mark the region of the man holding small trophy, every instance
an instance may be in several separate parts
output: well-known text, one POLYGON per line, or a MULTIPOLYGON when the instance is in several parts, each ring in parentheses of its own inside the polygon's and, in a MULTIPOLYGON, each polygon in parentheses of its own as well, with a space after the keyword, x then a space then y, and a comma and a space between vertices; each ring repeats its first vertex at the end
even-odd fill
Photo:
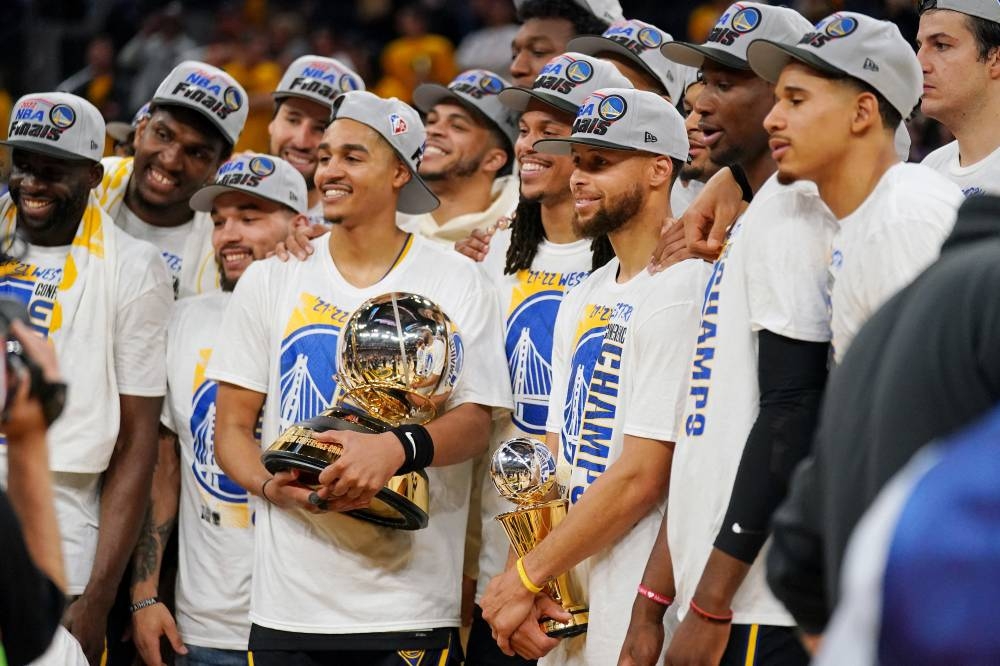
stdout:
MULTIPOLYGON (((543 659, 543 664, 616 664, 629 621, 627 610, 638 592, 644 564, 636 552, 656 538, 664 507, 685 382, 698 325, 699 308, 708 276, 708 266, 699 260, 683 261, 654 276, 645 270, 665 219, 670 216, 669 192, 689 148, 683 120, 670 104, 653 93, 621 88, 597 89, 582 102, 570 138, 541 140, 534 145, 539 152, 572 153, 576 168, 569 181, 575 201, 575 226, 586 238, 606 233, 617 256, 573 289, 563 300, 556 321, 553 338, 551 401, 546 429, 560 493, 570 506, 564 518, 539 506, 522 506, 521 515, 547 516, 552 529, 532 529, 539 538, 529 550, 515 541, 518 551, 528 550, 506 571, 492 580, 480 605, 503 652, 543 659), (581 599, 559 579, 569 570, 584 589, 581 599), (542 589, 558 590, 564 612, 555 611, 542 589), (583 621, 583 601, 588 605, 586 635, 576 635, 570 626, 583 621)), ((507 482, 500 463, 498 487, 508 486, 514 499, 533 500, 521 481, 507 482)))
POLYGON ((457 644, 461 576, 472 458, 486 450, 492 408, 511 408, 509 383, 495 380, 506 375, 497 306, 474 266, 461 256, 399 230, 395 223, 396 211, 415 214, 432 210, 438 202, 416 173, 425 133, 416 111, 401 102, 354 90, 335 101, 333 120, 319 147, 316 181, 331 232, 312 241, 314 252, 303 262, 260 261, 248 268, 233 294, 207 375, 218 381, 216 457, 225 473, 257 498, 249 647, 256 665, 459 663, 461 651, 457 644), (430 481, 426 512, 412 510, 419 499, 395 483, 402 479, 410 486, 430 481), (266 468, 253 432, 263 406, 262 444, 273 443, 266 468), (328 452, 330 464, 322 466, 301 451, 328 452), (427 383, 451 388, 427 398, 427 383), (277 472, 276 455, 289 459, 289 468, 277 472))

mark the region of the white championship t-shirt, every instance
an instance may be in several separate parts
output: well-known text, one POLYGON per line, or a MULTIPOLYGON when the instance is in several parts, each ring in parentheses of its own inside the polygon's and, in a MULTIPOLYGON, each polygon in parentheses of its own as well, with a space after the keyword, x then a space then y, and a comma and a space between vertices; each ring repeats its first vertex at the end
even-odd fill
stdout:
MULTIPOLYGON (((360 290, 346 282, 330 257, 328 234, 311 241, 316 251, 304 262, 268 260, 253 263, 241 277, 225 315, 218 342, 206 376, 268 395, 264 408, 262 446, 267 447, 286 427, 326 410, 336 392, 337 343, 341 328, 358 305, 370 298, 397 290, 420 294, 435 302, 457 324, 462 340, 455 350, 464 366, 448 405, 468 403, 511 409, 511 398, 495 296, 473 263, 463 256, 416 237, 388 275, 374 285, 360 290)), ((268 504, 256 514, 254 570, 250 618, 254 623, 277 630, 313 634, 343 634, 417 630, 458 626, 463 553, 471 480, 471 460, 454 466, 427 468, 430 485, 430 522, 426 529, 411 532, 380 527, 336 512, 315 516, 302 510, 286 511, 268 504)))
MULTIPOLYGON (((592 265, 591 240, 584 240, 563 244, 550 243, 546 240, 540 243, 530 269, 507 275, 503 273, 507 253, 494 246, 481 266, 489 279, 496 287, 504 329, 504 341, 514 402, 514 411, 504 413, 494 421, 490 453, 496 450, 500 443, 514 437, 532 437, 544 442, 549 398, 552 388, 552 353, 553 329, 560 304, 567 293, 586 278, 592 265)), ((495 516, 517 508, 500 496, 490 478, 487 463, 481 489, 482 533, 476 600, 480 600, 491 578, 504 571, 510 542, 495 516)), ((496 234, 509 236, 510 230, 501 230, 496 234)))
MULTIPOLYGON (((675 448, 669 493, 668 536, 676 587, 674 610, 684 618, 720 529, 732 529, 723 522, 746 441, 759 412, 758 335, 764 329, 791 339, 821 343, 830 340, 829 317, 826 299, 826 271, 835 221, 810 182, 782 187, 773 176, 761 188, 742 217, 734 225, 704 294, 701 326, 687 373, 690 380, 681 434, 675 448)), ((732 601, 735 623, 792 626, 795 622, 766 586, 764 574, 765 546, 732 601)))
POLYGON ((960 187, 965 196, 985 194, 1000 195, 1000 148, 996 149, 987 156, 976 163, 964 166, 960 165, 958 141, 952 141, 927 155, 921 163, 937 172, 960 187))
POLYGON ((228 478, 217 464, 214 453, 217 383, 204 375, 216 344, 223 313, 232 294, 219 291, 182 300, 177 303, 168 329, 167 348, 168 389, 162 420, 165 426, 179 436, 181 488, 179 508, 179 563, 176 590, 176 619, 181 636, 186 644, 220 649, 246 650, 249 636, 250 581, 253 558, 253 513, 255 500, 244 489, 228 478))
POLYGON ((682 216, 686 210, 695 199, 704 187, 704 183, 699 181, 682 181, 679 177, 675 181, 671 191, 671 196, 670 200, 673 217, 678 218, 682 216))
POLYGON ((184 250, 188 237, 193 230, 193 222, 189 221, 176 227, 163 227, 150 224, 141 219, 130 210, 123 202, 118 211, 115 223, 132 237, 149 242, 161 251, 161 255, 169 270, 173 281, 175 295, 177 293, 182 267, 184 250))
MULTIPOLYGON (((109 230, 116 235, 118 261, 114 321, 114 366, 119 394, 141 396, 163 395, 165 389, 165 331, 171 305, 167 274, 153 247, 109 225, 109 230)), ((49 459, 53 472, 55 503, 67 576, 67 594, 81 594, 90 576, 97 544, 100 503, 100 472, 70 472, 62 470, 57 459, 49 459)), ((69 247, 48 247, 29 245, 26 254, 0 278, 0 296, 17 300, 27 307, 30 327, 47 337, 69 247)), ((88 385, 78 376, 88 371, 87 364, 63 356, 57 348, 60 367, 68 387, 67 400, 87 404, 87 396, 72 387, 88 385)), ((86 430, 95 436, 94 448, 102 449, 118 435, 119 423, 99 409, 91 409, 86 412, 96 422, 86 430)), ((59 438, 62 431, 73 426, 64 416, 49 430, 49 436, 59 438)), ((6 441, 0 447, 0 475, 6 479, 6 441)), ((75 438, 79 446, 89 446, 90 442, 75 438)), ((77 318, 88 315, 83 312, 77 312, 77 318)))
MULTIPOLYGON (((644 270, 623 285, 616 281, 620 263, 615 259, 596 271, 566 296, 557 316, 553 346, 552 408, 548 412, 546 431, 559 434, 558 472, 572 506, 594 482, 622 456, 625 435, 669 442, 675 441, 680 425, 680 412, 698 321, 699 307, 711 267, 699 260, 684 261, 654 276, 644 270)), ((619 542, 587 559, 574 568, 590 608, 587 636, 565 640, 545 663, 583 663, 599 666, 615 664, 629 625, 629 610, 663 517, 663 503, 650 510, 619 542)))
POLYGON ((909 283, 938 257, 942 243, 953 228, 957 210, 963 200, 960 188, 924 165, 900 163, 889 169, 863 203, 852 213, 839 221, 839 229, 833 241, 829 270, 832 316, 831 322, 834 360, 840 362, 854 337, 871 315, 892 296, 909 283))

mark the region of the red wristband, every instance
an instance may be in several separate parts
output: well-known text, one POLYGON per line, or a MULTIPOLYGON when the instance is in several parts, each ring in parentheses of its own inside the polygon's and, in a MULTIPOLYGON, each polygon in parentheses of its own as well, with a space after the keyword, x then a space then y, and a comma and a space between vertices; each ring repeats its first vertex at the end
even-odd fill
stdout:
POLYGON ((643 596, 653 601, 666 607, 671 605, 675 599, 660 594, 640 583, 638 587, 638 593, 643 596))
POLYGON ((733 619, 733 613, 731 609, 726 615, 716 615, 701 609, 695 602, 693 598, 690 603, 690 609, 698 616, 707 621, 715 623, 730 623, 733 619))

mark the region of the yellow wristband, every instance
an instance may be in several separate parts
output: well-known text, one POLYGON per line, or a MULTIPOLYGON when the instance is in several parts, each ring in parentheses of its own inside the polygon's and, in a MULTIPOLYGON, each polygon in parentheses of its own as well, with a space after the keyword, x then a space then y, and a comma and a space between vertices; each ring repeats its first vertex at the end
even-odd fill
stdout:
POLYGON ((533 583, 528 576, 524 568, 523 562, 523 558, 519 558, 516 562, 516 567, 521 581, 524 587, 533 594, 541 592, 542 588, 533 583))

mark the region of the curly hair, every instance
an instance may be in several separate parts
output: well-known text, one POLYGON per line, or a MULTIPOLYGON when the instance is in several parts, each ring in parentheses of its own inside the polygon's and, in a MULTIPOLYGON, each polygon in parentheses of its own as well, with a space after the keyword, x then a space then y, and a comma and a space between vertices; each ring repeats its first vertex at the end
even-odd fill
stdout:
MULTIPOLYGON (((512 275, 521 270, 529 270, 537 252, 539 246, 546 238, 541 218, 541 204, 536 201, 529 201, 521 198, 515 210, 511 230, 511 241, 507 252, 504 273, 512 275)), ((606 235, 602 235, 593 239, 591 246, 592 256, 592 271, 601 267, 614 257, 614 251, 606 235)))
POLYGON ((518 10, 518 20, 522 23, 530 19, 536 19, 559 18, 567 20, 572 23, 575 35, 599 35, 609 28, 608 23, 594 15, 572 0, 525 0, 518 10))

